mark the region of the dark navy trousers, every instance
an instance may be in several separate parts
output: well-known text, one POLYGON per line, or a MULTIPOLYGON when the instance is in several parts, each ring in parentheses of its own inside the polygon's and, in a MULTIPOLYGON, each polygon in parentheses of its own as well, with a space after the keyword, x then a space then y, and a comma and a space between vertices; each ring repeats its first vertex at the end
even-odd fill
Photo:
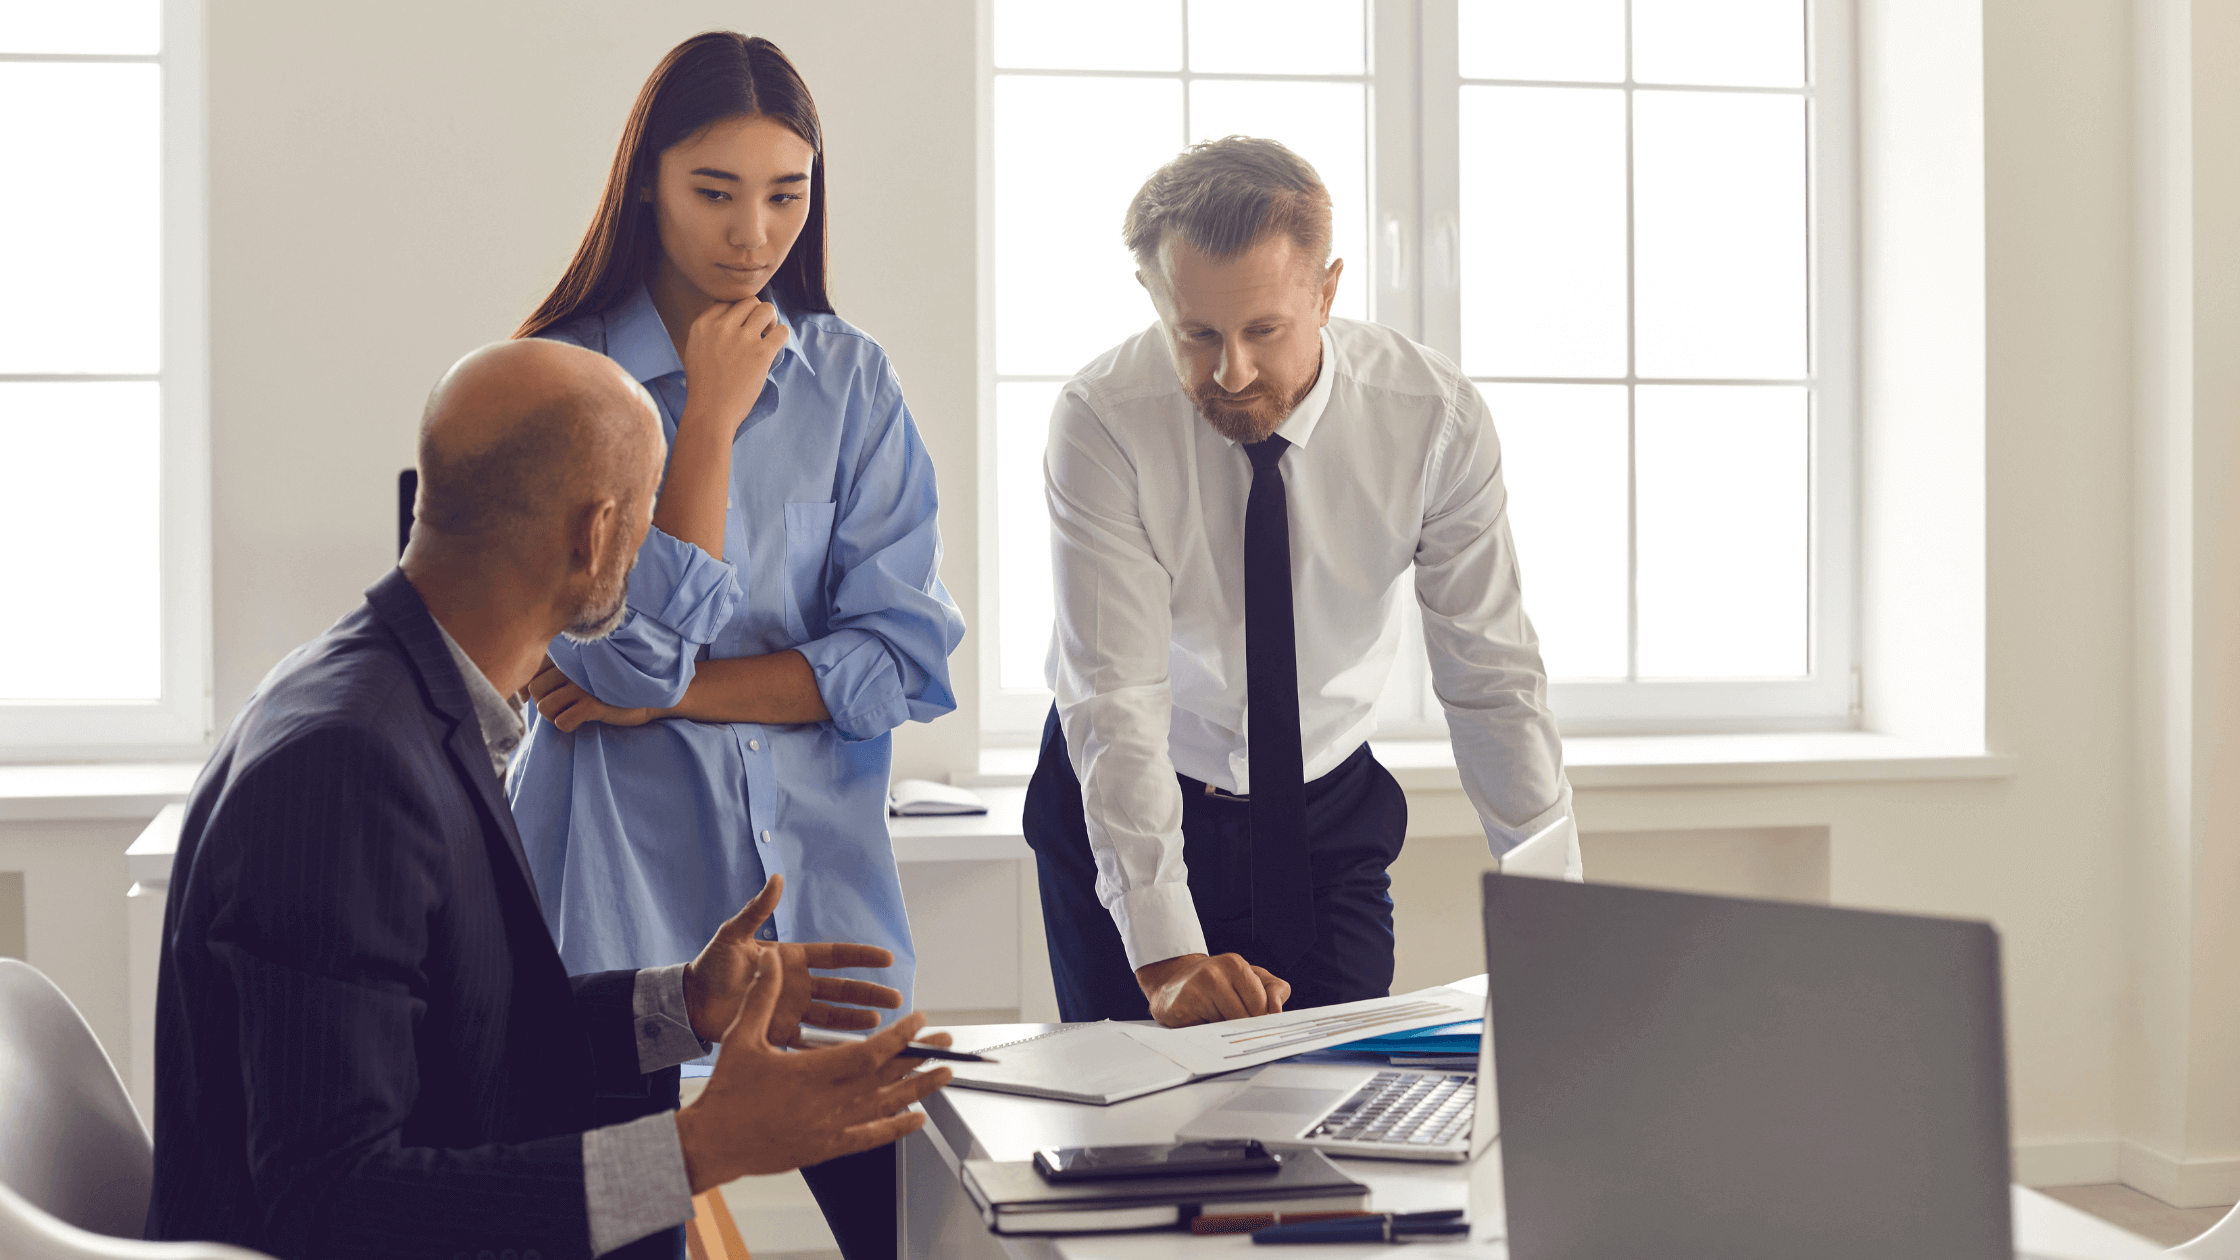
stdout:
MULTIPOLYGON (((1282 967, 1255 956, 1251 938, 1251 842, 1247 804, 1206 794, 1204 783, 1178 774, 1183 796, 1183 833, 1189 885, 1210 954, 1235 952, 1292 984, 1288 1010, 1387 995, 1394 970, 1394 934, 1387 868, 1399 855, 1406 828, 1406 802, 1401 788, 1364 745, 1337 768, 1306 785, 1306 830, 1298 859, 1311 863, 1316 936, 1306 955, 1282 967)), ((1053 707, 1025 804, 1024 836, 1037 855, 1042 910, 1061 1017, 1066 1021, 1149 1019, 1148 1002, 1138 987, 1113 918, 1098 900, 1080 789, 1053 707)))

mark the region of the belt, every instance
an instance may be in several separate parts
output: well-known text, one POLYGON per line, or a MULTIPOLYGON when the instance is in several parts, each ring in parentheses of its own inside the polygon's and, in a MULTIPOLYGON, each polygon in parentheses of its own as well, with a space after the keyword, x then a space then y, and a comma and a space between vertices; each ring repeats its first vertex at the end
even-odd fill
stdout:
MULTIPOLYGON (((1177 778, 1186 785, 1195 786, 1205 798, 1226 803, 1249 804, 1251 798, 1249 793, 1243 794, 1229 792, 1209 783, 1178 774, 1177 778)), ((1311 789, 1339 776, 1370 755, 1369 745, 1365 742, 1337 765, 1323 775, 1309 782, 1307 786, 1311 789)))

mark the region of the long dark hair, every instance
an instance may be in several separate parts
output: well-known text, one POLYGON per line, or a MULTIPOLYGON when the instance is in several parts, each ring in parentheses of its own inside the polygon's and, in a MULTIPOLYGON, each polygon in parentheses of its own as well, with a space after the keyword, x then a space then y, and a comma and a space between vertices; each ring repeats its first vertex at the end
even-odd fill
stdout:
POLYGON ((809 204, 803 231, 769 283, 788 312, 833 312, 827 291, 826 166, 818 115, 808 89, 792 62, 770 40, 715 30, 690 38, 669 52, 646 81, 628 117, 598 210, 560 282, 513 336, 524 337, 620 305, 651 275, 659 249, 653 205, 638 192, 654 185, 661 153, 714 123, 735 116, 765 116, 783 124, 813 148, 809 204))

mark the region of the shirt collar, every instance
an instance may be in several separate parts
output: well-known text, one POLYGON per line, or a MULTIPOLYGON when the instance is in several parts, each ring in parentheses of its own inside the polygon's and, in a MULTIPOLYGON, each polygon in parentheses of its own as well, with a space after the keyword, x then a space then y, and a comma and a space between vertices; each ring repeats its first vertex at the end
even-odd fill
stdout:
POLYGON ((524 721, 517 701, 501 694, 438 621, 437 628, 461 675, 494 767, 501 781, 505 778, 510 757, 521 741, 524 731, 524 721))
POLYGON ((1275 432, 1295 447, 1306 446, 1327 408, 1337 370, 1334 345, 1326 326, 1319 330, 1321 357, 1316 382, 1275 432))
MULTIPOLYGON (((649 383, 664 376, 683 373, 684 367, 646 287, 641 284, 632 296, 608 316, 607 354, 640 383, 649 383)), ((814 371, 801 349, 797 331, 782 304, 770 297, 779 323, 788 329, 788 339, 772 369, 773 373, 790 357, 813 375, 814 371)))

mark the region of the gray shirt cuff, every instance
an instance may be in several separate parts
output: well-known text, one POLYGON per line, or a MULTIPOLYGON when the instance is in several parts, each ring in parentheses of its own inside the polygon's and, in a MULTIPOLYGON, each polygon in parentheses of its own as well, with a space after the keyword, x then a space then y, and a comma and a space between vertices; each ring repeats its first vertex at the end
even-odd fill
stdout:
POLYGON ((634 981, 633 1008, 640 1072, 650 1073, 705 1056, 713 1050, 712 1044, 701 1040, 692 1028, 683 988, 685 964, 638 970, 634 981))
POLYGON ((666 1111, 623 1124, 585 1131, 582 1148, 591 1254, 599 1256, 655 1232, 687 1222, 695 1213, 674 1113, 666 1111))

